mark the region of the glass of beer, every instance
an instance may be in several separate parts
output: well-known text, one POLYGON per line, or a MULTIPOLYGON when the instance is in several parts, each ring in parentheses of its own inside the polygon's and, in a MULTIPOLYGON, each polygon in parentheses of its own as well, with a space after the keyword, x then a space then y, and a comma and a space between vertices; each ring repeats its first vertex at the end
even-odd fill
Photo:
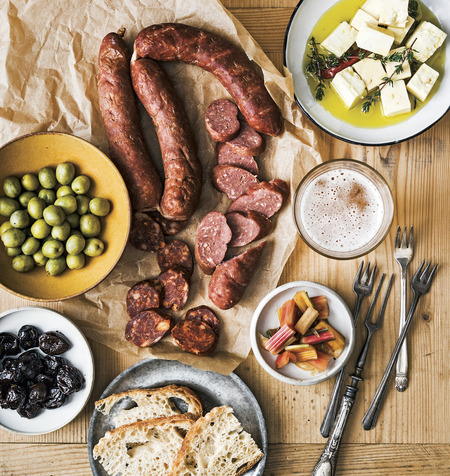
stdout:
POLYGON ((320 164, 311 170, 303 179, 299 185, 294 196, 293 215, 298 232, 304 241, 315 251, 327 257, 337 259, 352 259, 365 255, 373 250, 385 239, 393 220, 394 206, 391 192, 384 178, 373 168, 359 161, 348 159, 337 159, 320 164))

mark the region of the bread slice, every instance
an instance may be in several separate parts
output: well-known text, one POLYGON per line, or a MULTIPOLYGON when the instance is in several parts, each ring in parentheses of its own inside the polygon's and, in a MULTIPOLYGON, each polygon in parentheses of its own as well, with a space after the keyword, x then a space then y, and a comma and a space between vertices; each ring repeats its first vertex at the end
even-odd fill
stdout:
POLYGON ((96 402, 95 406, 97 410, 106 415, 110 413, 114 405, 121 400, 127 398, 129 398, 138 405, 130 409, 121 409, 119 413, 113 417, 115 427, 136 422, 155 418, 181 414, 181 412, 171 399, 174 398, 184 401, 187 405, 187 413, 191 414, 196 418, 202 417, 202 405, 196 394, 187 387, 174 385, 170 385, 161 388, 145 389, 136 389, 112 395, 96 402))
POLYGON ((263 457, 263 453, 258 447, 250 434, 244 431, 238 419, 234 416, 232 408, 225 406, 215 408, 203 417, 198 419, 186 436, 168 476, 239 476, 251 468, 263 457))
POLYGON ((145 476, 150 475, 167 476, 177 454, 181 447, 183 439, 197 419, 188 414, 184 414, 138 422, 123 426, 107 432, 93 449, 93 456, 100 461, 108 475, 114 476, 118 475, 125 476, 145 476))

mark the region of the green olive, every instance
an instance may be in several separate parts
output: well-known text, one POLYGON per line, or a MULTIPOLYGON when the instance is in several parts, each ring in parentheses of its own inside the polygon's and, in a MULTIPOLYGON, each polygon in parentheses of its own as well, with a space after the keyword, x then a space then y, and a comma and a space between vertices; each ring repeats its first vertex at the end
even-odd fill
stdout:
POLYGON ((90 201, 89 205, 89 209, 92 214, 103 217, 108 215, 110 211, 110 203, 107 199, 103 198, 94 198, 90 201))
POLYGON ((47 205, 43 199, 38 197, 33 197, 29 202, 27 208, 28 213, 32 218, 36 220, 42 218, 43 216, 43 212, 47 205))
POLYGON ((5 221, 0 227, 0 235, 7 230, 12 228, 10 221, 5 221))
POLYGON ((21 247, 5 247, 6 254, 11 257, 14 257, 19 255, 23 253, 22 252, 21 247))
POLYGON ((21 186, 20 182, 18 178, 14 176, 9 176, 4 179, 3 186, 3 190, 6 196, 11 198, 15 198, 19 196, 21 192, 21 186))
POLYGON ((83 215, 87 213, 88 213, 89 209, 90 198, 88 196, 84 195, 78 195, 76 196, 77 204, 77 212, 79 215, 83 215))
POLYGON ((36 265, 40 267, 45 266, 46 262, 47 262, 48 258, 44 256, 41 249, 34 254, 33 253, 33 258, 36 265))
POLYGON ((39 188, 40 184, 38 179, 36 175, 35 174, 27 173, 22 177, 21 182, 23 188, 28 191, 35 191, 39 188))
POLYGON ((66 219, 69 223, 72 229, 74 229, 78 228, 80 220, 80 216, 76 213, 73 213, 73 214, 68 215, 67 214, 66 219))
POLYGON ((44 200, 47 206, 51 205, 55 202, 56 198, 56 194, 54 190, 51 190, 43 189, 39 191, 38 196, 44 200))
POLYGON ((67 220, 62 223, 62 225, 53 227, 51 232, 51 236, 56 240, 65 241, 69 238, 71 231, 71 227, 68 221, 67 220))
POLYGON ((80 219, 80 229, 83 235, 88 238, 94 237, 98 236, 101 230, 101 226, 99 218, 92 214, 85 214, 80 219))
POLYGON ((38 178, 40 183, 43 188, 48 189, 53 189, 56 185, 57 183, 55 171, 52 167, 44 167, 39 170, 38 174, 38 178))
POLYGON ((64 244, 61 242, 57 240, 49 240, 44 243, 42 247, 42 252, 44 256, 52 259, 60 257, 64 251, 64 244))
POLYGON ((9 197, 0 197, 0 214, 1 216, 10 217, 11 214, 15 211, 20 209, 20 205, 18 201, 9 197))
POLYGON ((24 191, 18 198, 20 203, 23 208, 27 208, 28 204, 31 200, 33 198, 37 196, 35 192, 29 191, 24 191))
POLYGON ((70 255, 70 254, 66 256, 66 262, 69 269, 80 269, 84 267, 85 263, 85 255, 81 253, 81 254, 74 255, 70 255))
POLYGON ((56 199, 54 205, 59 207, 63 209, 64 213, 67 215, 69 215, 77 211, 77 201, 75 197, 70 195, 67 195, 56 199))
POLYGON ((67 185, 71 183, 75 176, 75 166, 71 163, 67 162, 59 164, 56 168, 56 178, 59 183, 63 185, 67 185))
POLYGON ((57 189, 56 194, 57 198, 63 197, 69 195, 70 195, 74 196, 75 194, 71 187, 68 185, 63 185, 57 189))
POLYGON ((89 177, 85 175, 80 175, 75 178, 71 184, 71 186, 73 190, 76 194, 85 194, 89 191, 91 183, 89 177))
POLYGON ((25 210, 16 210, 10 217, 10 222, 13 227, 23 229, 29 226, 30 224, 30 216, 29 216, 27 211, 25 210))
POLYGON ((31 230, 32 236, 38 239, 44 239, 50 234, 51 230, 51 226, 47 224, 43 218, 35 221, 31 227, 31 230))
POLYGON ((15 257, 14 257, 12 261, 12 266, 15 271, 22 272, 26 272, 31 271, 34 267, 34 261, 32 257, 31 256, 23 255, 19 255, 15 257))
POLYGON ((104 250, 104 245, 103 241, 97 238, 90 238, 86 241, 86 245, 83 252, 84 252, 87 256, 94 257, 98 256, 102 254, 104 250))
POLYGON ((45 269, 48 275, 55 276, 59 275, 65 271, 66 267, 66 261, 65 257, 61 256, 61 257, 53 259, 48 259, 48 260, 45 265, 45 269))
POLYGON ((28 237, 24 242, 21 247, 22 253, 25 255, 32 255, 36 253, 39 250, 40 246, 40 241, 37 239, 33 237, 28 237))
POLYGON ((64 222, 65 218, 65 214, 62 208, 55 205, 49 205, 44 209, 43 213, 43 217, 46 223, 51 226, 59 226, 64 222))
POLYGON ((18 247, 22 245, 26 238, 25 233, 21 230, 16 228, 12 228, 7 230, 1 235, 1 239, 3 243, 6 247, 18 247))
POLYGON ((86 243, 85 239, 82 235, 74 234, 73 234, 67 239, 66 244, 66 250, 69 255, 77 255, 81 253, 84 249, 86 243))

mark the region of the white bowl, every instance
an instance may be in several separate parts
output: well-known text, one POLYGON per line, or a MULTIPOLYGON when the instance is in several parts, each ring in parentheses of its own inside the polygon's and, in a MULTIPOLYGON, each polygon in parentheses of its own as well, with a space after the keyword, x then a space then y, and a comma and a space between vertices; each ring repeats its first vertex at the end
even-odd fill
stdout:
POLYGON ((301 0, 295 8, 288 25, 285 36, 283 61, 285 65, 292 74, 294 85, 295 100, 305 114, 318 126, 333 136, 348 142, 362 145, 379 146, 401 142, 412 138, 428 129, 441 119, 448 111, 450 107, 450 50, 449 46, 450 30, 450 9, 447 1, 440 0, 423 0, 423 2, 438 18, 444 31, 448 34, 445 45, 440 48, 446 48, 445 73, 438 90, 420 111, 401 122, 386 127, 374 128, 357 127, 335 117, 321 106, 314 98, 307 83, 303 68, 303 56, 313 28, 323 14, 338 1, 334 0, 301 0))
POLYGON ((285 383, 296 385, 313 385, 324 381, 337 374, 347 361, 352 353, 355 341, 355 328, 352 314, 342 298, 328 287, 320 284, 308 281, 298 281, 288 283, 277 288, 268 294, 261 302, 256 309, 251 322, 250 337, 252 349, 260 365, 272 376, 285 383), (266 350, 260 345, 257 333, 264 335, 268 329, 279 327, 279 322, 276 310, 281 307, 283 303, 294 297, 295 293, 302 290, 306 291, 310 297, 324 295, 327 299, 329 307, 329 323, 345 337, 345 347, 342 353, 336 360, 331 359, 326 370, 313 376, 308 372, 301 369, 293 364, 289 364, 277 370, 275 364, 276 357, 266 350))

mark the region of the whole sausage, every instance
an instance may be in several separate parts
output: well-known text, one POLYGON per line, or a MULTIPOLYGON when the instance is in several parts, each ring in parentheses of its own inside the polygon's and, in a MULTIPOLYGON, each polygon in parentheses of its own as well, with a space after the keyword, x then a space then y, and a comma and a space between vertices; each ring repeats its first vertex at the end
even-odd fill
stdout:
POLYGON ((156 130, 161 150, 165 178, 164 191, 160 204, 160 210, 163 216, 172 220, 188 220, 196 210, 200 198, 202 182, 202 169, 201 164, 197 157, 195 142, 182 104, 173 87, 167 74, 156 62, 149 59, 131 59, 131 74, 133 87, 152 120, 156 130))
POLYGON ((137 346, 142 347, 149 347, 157 342, 169 331, 172 326, 172 317, 168 314, 159 310, 147 310, 140 313, 136 316, 128 321, 126 326, 125 333, 125 338, 137 346))
POLYGON ((141 312, 150 309, 159 308, 161 303, 161 297, 162 285, 156 280, 145 280, 135 284, 127 293, 126 300, 127 311, 130 317, 133 318, 141 312))
POLYGON ((231 165, 240 167, 250 172, 256 176, 259 171, 258 165, 253 156, 249 155, 245 155, 237 153, 226 143, 217 143, 216 147, 217 157, 217 161, 219 165, 231 165))
POLYGON ((173 240, 170 244, 166 245, 163 249, 159 250, 157 256, 157 261, 161 271, 164 272, 171 268, 178 266, 184 269, 189 276, 191 276, 193 271, 193 260, 191 252, 187 244, 180 240, 173 240))
POLYGON ((182 350, 201 356, 207 355, 213 352, 217 344, 218 336, 210 326, 204 322, 199 320, 180 320, 175 326, 172 331, 172 337, 176 345, 180 346, 182 350))
POLYGON ((262 76, 254 70, 251 62, 243 51, 222 37, 204 30, 180 23, 164 23, 150 26, 142 30, 138 35, 134 44, 134 50, 138 57, 146 57, 161 61, 173 61, 177 60, 199 66, 215 75, 231 95, 249 124, 257 131, 273 136, 279 135, 282 128, 282 118, 280 110, 266 90, 262 76))
POLYGON ((234 200, 245 193, 246 193, 249 188, 260 183, 259 181, 254 175, 242 168, 229 165, 216 165, 212 171, 212 183, 216 189, 226 194, 229 199, 234 200))
POLYGON ((212 102, 208 107, 205 114, 205 125, 209 134, 214 141, 225 142, 231 140, 238 134, 240 127, 240 123, 238 119, 238 109, 235 104, 225 99, 220 99, 212 102))
POLYGON ((123 177, 130 195, 132 207, 137 211, 152 210, 157 208, 162 194, 162 184, 151 158, 141 131, 139 115, 130 77, 130 54, 125 43, 120 34, 110 33, 104 37, 101 44, 98 61, 99 68, 98 75, 98 85, 99 103, 109 144, 110 157, 123 177))

